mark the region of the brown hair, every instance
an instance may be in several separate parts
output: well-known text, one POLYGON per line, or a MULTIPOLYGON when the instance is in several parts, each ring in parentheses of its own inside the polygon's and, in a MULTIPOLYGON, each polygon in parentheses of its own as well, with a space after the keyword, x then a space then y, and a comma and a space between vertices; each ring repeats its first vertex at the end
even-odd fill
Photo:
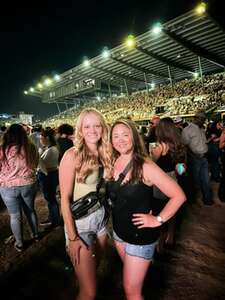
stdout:
POLYGON ((3 136, 2 143, 1 147, 3 155, 3 160, 7 160, 6 152, 11 148, 9 147, 16 146, 17 148, 17 154, 23 154, 25 158, 27 166, 32 169, 37 167, 38 161, 38 154, 37 150, 35 146, 28 137, 26 132, 24 128, 19 124, 12 124, 7 130, 3 136))
POLYGON ((157 140, 159 143, 163 142, 169 145, 169 152, 172 158, 175 163, 182 162, 186 161, 186 148, 184 144, 182 142, 181 135, 179 130, 175 125, 172 119, 168 117, 164 117, 166 118, 161 119, 159 123, 156 128, 156 134, 157 140))
MULTIPOLYGON (((144 162, 147 158, 146 148, 145 148, 143 140, 139 134, 136 127, 135 123, 130 120, 124 119, 119 119, 112 125, 110 133, 110 139, 112 144, 112 137, 113 129, 114 129, 116 125, 121 124, 125 125, 130 131, 131 132, 133 148, 133 153, 132 160, 133 162, 131 176, 131 182, 138 182, 142 180, 143 173, 142 170, 143 164, 144 162)), ((114 162, 119 157, 119 153, 113 148, 113 156, 114 162)))

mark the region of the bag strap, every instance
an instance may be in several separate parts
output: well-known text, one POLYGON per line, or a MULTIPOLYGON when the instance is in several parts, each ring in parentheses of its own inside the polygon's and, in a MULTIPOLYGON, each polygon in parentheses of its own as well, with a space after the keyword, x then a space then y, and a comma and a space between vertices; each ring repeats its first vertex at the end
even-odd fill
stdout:
POLYGON ((129 163, 128 163, 123 171, 123 172, 120 173, 119 176, 118 180, 116 181, 120 186, 121 184, 128 172, 132 166, 133 165, 133 161, 131 161, 133 160, 129 161, 129 163))
POLYGON ((104 181, 103 175, 104 173, 104 169, 103 165, 100 165, 99 167, 98 180, 97 178, 96 190, 97 194, 98 194, 104 181))

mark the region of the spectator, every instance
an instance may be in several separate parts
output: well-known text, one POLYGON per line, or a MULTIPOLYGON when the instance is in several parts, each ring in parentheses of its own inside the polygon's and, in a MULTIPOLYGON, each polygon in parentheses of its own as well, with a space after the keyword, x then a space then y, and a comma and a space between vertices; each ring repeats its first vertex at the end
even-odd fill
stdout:
POLYGON ((206 205, 213 205, 212 196, 212 191, 210 186, 208 162, 206 157, 208 149, 204 126, 203 126, 206 120, 206 116, 204 112, 199 112, 195 114, 194 122, 188 124, 188 126, 183 129, 182 133, 182 137, 184 142, 188 147, 188 166, 195 183, 200 189, 202 193, 203 199, 203 203, 206 205))
POLYGON ((106 245, 107 239, 107 235, 106 226, 108 219, 105 209, 102 205, 99 206, 87 216, 77 220, 73 219, 70 208, 70 202, 76 200, 92 191, 95 191, 98 178, 99 169, 99 164, 103 164, 105 176, 109 177, 111 173, 111 153, 108 138, 108 129, 102 115, 96 110, 92 108, 83 110, 79 116, 77 122, 75 136, 75 147, 67 150, 61 161, 60 168, 60 185, 62 212, 65 225, 66 244, 68 252, 78 279, 80 289, 77 299, 90 300, 95 299, 96 295, 96 268, 100 257, 106 245))
POLYGON ((34 145, 29 140, 25 130, 20 124, 12 124, 8 129, 4 135, 2 144, 0 148, 0 193, 9 213, 11 229, 15 239, 15 249, 20 252, 24 250, 24 245, 22 225, 22 211, 24 211, 31 229, 34 240, 38 240, 38 228, 37 217, 34 206, 34 202, 36 193, 36 176, 35 174, 38 161, 38 154, 34 145))
POLYGON ((142 288, 145 276, 152 261, 159 233, 159 229, 162 224, 170 219, 176 212, 185 200, 185 196, 178 184, 167 175, 154 163, 147 158, 139 135, 135 126, 131 121, 125 120, 118 120, 113 125, 111 129, 111 139, 114 151, 114 166, 113 179, 108 185, 109 195, 113 205, 113 220, 114 240, 117 251, 123 263, 123 283, 126 295, 126 299, 143 299, 142 295, 142 288), (152 185, 156 186, 169 198, 168 202, 162 210, 154 210, 154 200, 152 196, 152 185))
POLYGON ((63 124, 59 126, 57 130, 57 140, 56 140, 59 151, 59 162, 60 162, 66 150, 67 150, 72 147, 73 147, 73 140, 70 138, 73 136, 74 130, 72 126, 68 124, 63 124))
POLYGON ((40 140, 41 133, 42 129, 42 125, 37 125, 33 128, 33 132, 30 135, 30 137, 32 141, 35 145, 36 146, 38 151, 41 151, 42 147, 40 140))
POLYGON ((222 130, 221 121, 219 120, 215 120, 211 125, 207 133, 208 147, 208 156, 207 154, 208 159, 211 176, 211 180, 215 181, 216 182, 220 182, 221 170, 220 164, 221 150, 219 149, 219 145, 220 137, 222 130))
POLYGON ((44 150, 43 151, 40 156, 39 162, 38 173, 38 179, 41 190, 48 205, 48 219, 39 224, 47 229, 51 229, 60 224, 60 219, 59 206, 56 197, 56 191, 58 184, 58 163, 59 153, 58 149, 56 145, 55 134, 53 129, 46 130, 42 130, 40 140, 44 150))

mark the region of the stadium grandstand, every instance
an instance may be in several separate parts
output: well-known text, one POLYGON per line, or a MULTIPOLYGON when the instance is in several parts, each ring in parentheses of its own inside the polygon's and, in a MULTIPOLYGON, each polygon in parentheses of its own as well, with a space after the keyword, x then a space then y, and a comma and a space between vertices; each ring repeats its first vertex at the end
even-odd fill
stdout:
POLYGON ((39 82, 36 86, 24 91, 25 94, 40 97, 43 103, 56 103, 60 112, 45 121, 44 125, 58 126, 62 123, 73 123, 82 108, 89 106, 95 107, 103 113, 109 123, 120 117, 130 117, 137 122, 145 122, 154 114, 173 117, 177 115, 188 117, 194 115, 196 111, 203 110, 207 112, 222 112, 225 104, 225 32, 209 14, 206 3, 202 2, 192 10, 164 24, 157 23, 147 32, 138 36, 129 35, 124 43, 112 49, 105 48, 99 56, 90 59, 86 58, 81 64, 51 79, 46 77, 43 82, 39 82), (66 110, 60 111, 60 105, 65 105, 66 110))

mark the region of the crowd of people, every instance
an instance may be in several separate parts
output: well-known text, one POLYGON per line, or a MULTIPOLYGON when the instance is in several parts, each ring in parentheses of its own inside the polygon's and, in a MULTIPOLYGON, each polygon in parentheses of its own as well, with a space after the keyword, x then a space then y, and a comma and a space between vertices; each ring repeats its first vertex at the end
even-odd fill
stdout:
POLYGON ((150 92, 139 92, 128 98, 113 99, 103 104, 101 111, 96 109, 94 103, 90 109, 86 107, 82 110, 70 111, 68 118, 73 118, 73 127, 66 116, 58 127, 43 126, 39 125, 32 129, 24 124, 13 124, 3 131, 0 138, 0 195, 9 213, 11 230, 15 241, 14 246, 17 251, 24 251, 23 226, 23 211, 27 218, 33 240, 38 242, 40 238, 39 225, 48 230, 64 224, 65 234, 65 245, 79 283, 79 292, 76 299, 80 300, 95 299, 97 282, 96 269, 107 245, 107 239, 111 237, 123 265, 123 287, 128 300, 141 300, 143 283, 156 251, 161 252, 165 247, 174 245, 182 218, 181 212, 185 202, 193 203, 198 190, 202 193, 202 205, 213 205, 211 180, 218 182, 218 196, 224 203, 225 161, 225 129, 221 119, 209 120, 207 114, 198 108, 206 110, 220 97, 222 102, 223 74, 205 77, 203 86, 201 82, 195 83, 183 81, 171 87, 161 87, 150 92), (39 223, 35 207, 35 199, 38 188, 42 193, 48 209, 48 218, 39 223), (153 115, 153 108, 160 98, 167 107, 167 111, 170 115, 153 115), (82 199, 86 206, 82 205, 83 215, 77 217, 70 205, 82 199), (141 114, 150 116, 149 126, 139 128, 135 121, 141 114), (182 109, 193 113, 193 119, 187 122, 182 116, 171 117, 182 109), (207 96, 195 102, 198 92, 207 96), (103 196, 99 196, 100 183, 103 196), (109 227, 109 219, 112 219, 112 228, 109 227), (110 107, 114 110, 110 116, 110 107), (180 96, 179 100, 173 99, 180 96))
POLYGON ((175 116, 179 115, 184 116, 188 115, 193 116, 198 110, 206 111, 224 105, 225 101, 225 92, 224 73, 204 76, 203 83, 200 79, 184 80, 174 83, 173 87, 169 84, 156 86, 154 89, 135 92, 128 96, 122 95, 101 100, 87 100, 59 114, 48 119, 44 123, 45 126, 53 126, 57 127, 63 123, 67 123, 73 125, 81 110, 87 107, 93 107, 97 109, 105 116, 107 123, 111 123, 121 117, 129 117, 135 121, 148 120, 150 116, 158 114, 157 107, 161 106, 164 109, 160 116, 175 116))

